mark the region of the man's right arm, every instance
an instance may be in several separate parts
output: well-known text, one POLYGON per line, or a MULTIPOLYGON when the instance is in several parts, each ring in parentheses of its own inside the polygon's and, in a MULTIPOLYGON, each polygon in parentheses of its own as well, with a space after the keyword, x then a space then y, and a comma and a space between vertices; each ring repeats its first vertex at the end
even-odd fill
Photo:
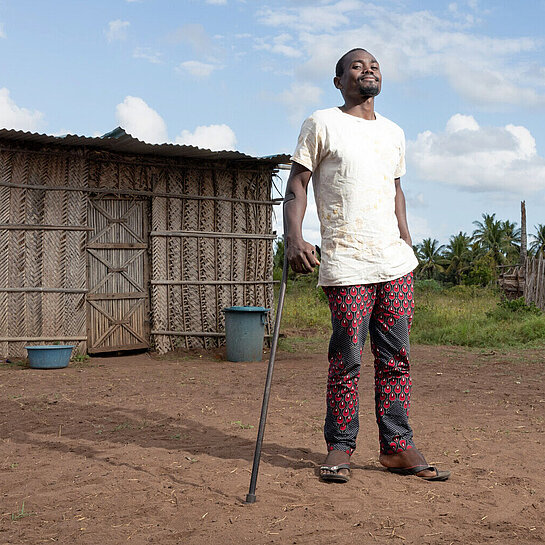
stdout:
POLYGON ((313 271, 315 266, 320 264, 315 254, 315 247, 311 244, 305 241, 302 236, 302 225, 307 203, 307 189, 312 174, 310 170, 298 163, 293 161, 287 185, 284 203, 285 233, 285 249, 288 261, 294 271, 298 273, 309 273, 313 271))

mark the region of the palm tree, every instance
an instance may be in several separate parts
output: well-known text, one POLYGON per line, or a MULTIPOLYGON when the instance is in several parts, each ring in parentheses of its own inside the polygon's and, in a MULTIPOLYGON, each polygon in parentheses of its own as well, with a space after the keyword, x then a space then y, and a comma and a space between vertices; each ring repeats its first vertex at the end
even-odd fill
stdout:
POLYGON ((504 252, 509 262, 512 264, 518 263, 520 259, 521 230, 515 223, 508 220, 502 222, 502 226, 504 233, 504 252))
POLYGON ((451 236, 448 244, 445 249, 444 256, 449 263, 446 273, 449 277, 454 277, 454 284, 461 284, 462 274, 467 271, 470 267, 472 259, 471 250, 471 237, 461 231, 456 235, 451 236))
POLYGON ((438 274, 444 272, 445 261, 441 254, 445 246, 439 244, 439 240, 428 238, 416 246, 419 263, 419 269, 421 273, 426 275, 429 280, 438 274))
POLYGON ((482 254, 491 256, 497 265, 501 264, 505 261, 504 250, 506 246, 506 237, 502 221, 495 219, 495 214, 482 214, 483 222, 475 221, 473 223, 476 227, 473 233, 473 239, 479 244, 482 254))
POLYGON ((534 240, 530 245, 530 252, 536 256, 540 256, 545 257, 545 224, 539 224, 534 227, 536 230, 536 234, 532 236, 534 240))

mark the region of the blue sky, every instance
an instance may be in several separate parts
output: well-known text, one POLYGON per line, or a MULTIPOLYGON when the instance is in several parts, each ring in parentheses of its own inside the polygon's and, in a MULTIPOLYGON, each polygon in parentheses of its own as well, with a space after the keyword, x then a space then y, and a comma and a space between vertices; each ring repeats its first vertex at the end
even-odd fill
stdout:
MULTIPOLYGON (((504 1, 464 0, 454 2, 394 0, 373 3, 357 0, 282 0, 274 2, 255 0, 0 0, 0 126, 50 134, 100 135, 120 125, 136 137, 151 142, 176 142, 214 149, 235 149, 257 156, 293 152, 302 120, 314 110, 342 104, 340 96, 331 83, 335 62, 348 48, 365 47, 379 59, 384 77, 382 94, 375 100, 376 110, 398 123, 406 131, 408 171, 402 182, 407 197, 410 228, 415 242, 431 236, 443 242, 459 231, 471 232, 482 213, 496 213, 499 218, 520 222, 520 199, 526 199, 529 233, 534 232, 534 225, 545 222, 545 40, 541 29, 545 18, 545 0, 504 1)), ((309 241, 319 243, 318 225, 311 200, 304 231, 309 241)))

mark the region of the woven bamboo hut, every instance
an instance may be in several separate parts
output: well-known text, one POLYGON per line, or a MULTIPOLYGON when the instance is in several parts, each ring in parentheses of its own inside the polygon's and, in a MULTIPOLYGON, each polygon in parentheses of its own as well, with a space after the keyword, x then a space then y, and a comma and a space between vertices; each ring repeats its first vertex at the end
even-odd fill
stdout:
POLYGON ((289 159, 281 155, 259 158, 232 151, 217 152, 173 144, 151 145, 138 140, 119 128, 100 138, 73 136, 58 137, 0 129, 0 356, 9 357, 25 356, 25 344, 72 343, 81 354, 153 348, 162 353, 181 347, 216 347, 224 341, 223 307, 234 305, 273 306, 273 205, 279 202, 271 198, 272 181, 279 164, 289 159))

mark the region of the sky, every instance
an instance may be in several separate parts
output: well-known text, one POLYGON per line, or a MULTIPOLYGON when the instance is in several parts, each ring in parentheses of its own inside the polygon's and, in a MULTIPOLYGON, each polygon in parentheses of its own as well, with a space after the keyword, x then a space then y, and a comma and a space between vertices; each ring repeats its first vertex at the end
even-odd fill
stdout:
MULTIPOLYGON (((404 128, 407 144, 407 172, 402 180, 413 243, 431 236, 444 243, 460 231, 471 233, 484 212, 520 224, 520 200, 526 200, 529 234, 538 223, 545 223, 545 40, 542 29, 545 18, 545 0, 462 0, 453 2, 398 0, 370 2, 355 0, 175 0, 0 0, 0 125, 4 127, 54 135, 71 134, 98 136, 120 126, 137 138, 152 143, 173 142, 217 150, 234 149, 256 156, 293 152, 302 121, 315 110, 342 105, 342 99, 332 82, 335 63, 346 50, 363 46, 379 60, 383 76, 382 92, 375 100, 375 109, 404 128)), ((319 244, 319 227, 311 190, 303 234, 308 241, 319 244)), ((286 172, 275 182, 280 192, 285 188, 286 172)), ((277 206, 276 230, 281 232, 280 210, 277 206)))

